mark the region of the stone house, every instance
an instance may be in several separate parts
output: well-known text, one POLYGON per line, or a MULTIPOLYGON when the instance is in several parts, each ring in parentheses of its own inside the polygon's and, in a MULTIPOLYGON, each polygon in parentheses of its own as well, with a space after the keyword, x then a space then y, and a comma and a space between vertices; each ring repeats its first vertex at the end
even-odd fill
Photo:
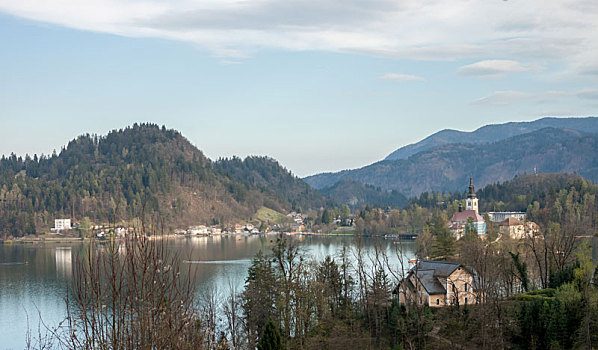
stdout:
POLYGON ((453 305, 461 305, 474 304, 479 302, 479 294, 476 289, 477 281, 477 273, 471 268, 455 262, 423 261, 418 261, 409 271, 407 275, 397 286, 392 292, 397 296, 399 303, 403 305, 413 304, 422 305, 428 305, 431 307, 441 307, 453 305))
POLYGON ((505 219, 499 223, 499 233, 504 236, 508 236, 512 239, 521 239, 525 237, 526 230, 524 224, 519 220, 513 217, 510 217, 505 219))
POLYGON ((527 221, 524 223, 514 217, 510 217, 499 223, 499 233, 503 236, 508 236, 512 239, 516 239, 517 240, 522 239, 530 235, 536 235, 539 231, 538 225, 531 221, 527 221))

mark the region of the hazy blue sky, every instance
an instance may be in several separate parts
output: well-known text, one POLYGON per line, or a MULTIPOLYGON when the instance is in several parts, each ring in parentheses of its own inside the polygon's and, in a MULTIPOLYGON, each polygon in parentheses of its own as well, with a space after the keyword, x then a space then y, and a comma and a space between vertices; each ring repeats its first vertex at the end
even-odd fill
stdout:
POLYGON ((472 130, 485 124, 536 119, 543 116, 598 116, 598 0, 427 0, 372 0, 368 1, 292 0, 56 0, 0 0, 0 154, 50 153, 83 132, 105 134, 110 130, 146 120, 177 129, 211 158, 252 155, 270 155, 299 176, 357 167, 379 160, 397 148, 445 128, 472 130))

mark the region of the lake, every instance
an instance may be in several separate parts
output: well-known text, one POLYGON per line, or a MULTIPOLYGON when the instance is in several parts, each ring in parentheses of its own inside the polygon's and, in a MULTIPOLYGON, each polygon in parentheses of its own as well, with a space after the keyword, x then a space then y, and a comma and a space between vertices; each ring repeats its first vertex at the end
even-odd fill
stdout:
MULTIPOLYGON (((28 327, 34 333, 38 328, 39 314, 47 325, 55 325, 65 317, 65 298, 69 282, 72 278, 75 258, 89 243, 41 243, 37 244, 0 244, 0 349, 24 349, 26 342, 26 334, 28 327)), ((181 259, 194 261, 198 291, 215 290, 225 292, 233 285, 241 289, 245 281, 252 258, 261 250, 268 254, 277 235, 227 235, 208 237, 189 237, 169 239, 166 243, 168 249, 179 252, 181 259)), ((344 246, 354 247, 353 236, 292 236, 304 250, 305 254, 321 261, 326 255, 337 256, 344 246)), ((375 246, 379 245, 386 249, 399 270, 398 258, 394 252, 397 245, 397 241, 365 239, 363 245, 366 251, 373 252, 375 246)), ((404 252, 403 261, 414 257, 414 242, 403 242, 401 244, 404 252)))

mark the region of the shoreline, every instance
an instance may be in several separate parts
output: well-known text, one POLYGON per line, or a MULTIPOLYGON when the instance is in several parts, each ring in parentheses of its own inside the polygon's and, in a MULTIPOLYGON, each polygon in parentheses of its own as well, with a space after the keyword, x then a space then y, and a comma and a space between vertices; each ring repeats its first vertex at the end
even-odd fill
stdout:
MULTIPOLYGON (((233 236, 239 237, 253 235, 275 235, 282 234, 288 236, 352 236, 355 234, 350 231, 344 231, 340 232, 270 232, 254 234, 238 233, 230 233, 209 235, 191 235, 169 234, 146 236, 146 238, 151 240, 166 239, 177 239, 197 237, 210 237, 233 236)), ((94 241, 101 242, 110 241, 112 238, 82 237, 20 237, 20 238, 4 240, 0 240, 0 244, 25 244, 48 243, 73 243, 90 242, 94 241)), ((380 238, 406 240, 411 240, 414 238, 408 237, 401 237, 401 235, 381 235, 380 238)), ((126 237, 114 237, 113 240, 119 241, 126 240, 126 237)))

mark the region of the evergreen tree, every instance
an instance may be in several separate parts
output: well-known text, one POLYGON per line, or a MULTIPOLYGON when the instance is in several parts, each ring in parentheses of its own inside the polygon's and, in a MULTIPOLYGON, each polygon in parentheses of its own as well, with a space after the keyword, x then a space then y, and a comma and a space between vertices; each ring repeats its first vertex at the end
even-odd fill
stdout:
POLYGON ((439 214, 434 217, 430 230, 432 234, 435 238, 432 248, 431 255, 436 258, 440 258, 447 259, 455 254, 455 239, 452 234, 448 227, 448 222, 444 214, 439 214))
POLYGON ((322 219, 321 220, 323 224, 330 224, 332 221, 332 216, 329 209, 327 208, 325 208, 322 215, 322 219))
POLYGON ((260 338, 257 348, 259 350, 281 350, 285 349, 284 343, 279 329, 270 318, 265 326, 264 330, 260 338))
POLYGON ((268 257, 264 256, 260 250, 253 260, 252 264, 248 271, 248 275, 242 297, 242 306, 245 316, 247 331, 251 341, 255 343, 255 337, 263 333, 265 328, 265 322, 276 314, 275 308, 277 289, 277 283, 274 270, 268 257))

